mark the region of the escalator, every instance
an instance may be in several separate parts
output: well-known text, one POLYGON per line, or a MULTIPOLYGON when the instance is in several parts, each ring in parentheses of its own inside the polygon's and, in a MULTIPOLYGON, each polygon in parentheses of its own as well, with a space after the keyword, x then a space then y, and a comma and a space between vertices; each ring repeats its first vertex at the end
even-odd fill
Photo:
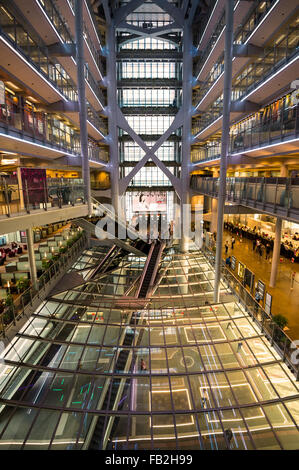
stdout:
POLYGON ((149 261, 146 268, 137 296, 139 298, 146 298, 155 279, 155 276, 157 273, 158 266, 164 245, 160 241, 156 241, 152 250, 149 261))
MULTIPOLYGON (((92 279, 99 273, 103 273, 108 271, 108 269, 111 265, 116 256, 120 254, 120 251, 124 251, 120 249, 115 245, 113 245, 105 256, 91 274, 90 279, 92 279)), ((126 253, 127 252, 123 253, 126 254, 126 253)))
MULTIPOLYGON (((124 349, 121 349, 115 363, 114 372, 120 374, 131 371, 135 367, 137 359, 137 354, 133 355, 133 350, 132 346, 140 346, 144 329, 140 328, 138 336, 135 336, 135 331, 134 327, 143 322, 140 311, 137 311, 132 314, 123 339, 122 345, 124 349)), ((147 260, 145 264, 143 274, 140 281, 140 286, 136 296, 141 299, 146 298, 151 290, 157 275, 161 255, 165 244, 157 240, 151 245, 147 260)), ((88 448, 90 450, 98 450, 109 447, 109 442, 107 442, 107 436, 113 434, 118 424, 119 418, 108 419, 103 416, 99 416, 94 427, 88 448)), ((125 403, 124 397, 126 388, 130 386, 130 379, 118 377, 113 379, 108 390, 107 390, 102 404, 101 409, 114 411, 121 410, 125 403)))
MULTIPOLYGON (((49 365, 62 346, 59 342, 65 342, 68 338, 72 336, 73 331, 77 327, 77 323, 68 323, 64 324, 60 322, 55 323, 55 319, 53 319, 53 323, 54 327, 51 333, 57 343, 52 343, 47 349, 47 343, 41 342, 37 348, 33 353, 28 360, 28 363, 38 365, 42 367, 49 367, 49 365)), ((6 393, 9 394, 9 389, 16 390, 10 397, 13 400, 26 399, 26 395, 39 379, 43 372, 42 370, 29 369, 25 368, 20 371, 20 373, 6 387, 6 393), (27 388, 27 392, 23 391, 27 388)), ((86 308, 78 307, 75 314, 74 313, 70 320, 79 320, 84 315, 86 308)), ((71 307, 66 310, 65 314, 66 320, 74 309, 71 307)))
POLYGON ((141 257, 145 256, 146 252, 141 251, 140 249, 136 247, 136 242, 139 240, 139 246, 143 246, 145 249, 147 244, 141 244, 142 240, 139 239, 135 240, 134 243, 130 243, 130 242, 126 240, 120 239, 113 235, 113 237, 102 240, 98 239, 96 233, 96 225, 88 220, 83 218, 79 218, 71 221, 78 226, 84 229, 88 236, 94 240, 98 240, 99 244, 111 245, 115 245, 127 252, 135 254, 137 256, 141 257))
MULTIPOLYGON (((121 410, 125 402, 122 398, 124 388, 127 383, 128 386, 129 379, 114 378, 110 386, 110 394, 108 389, 102 405, 102 409, 111 410, 121 410), (117 405, 116 404, 117 398, 119 401, 117 405)), ((103 447, 103 441, 106 427, 105 416, 99 416, 97 420, 89 446, 89 450, 101 450, 103 447)), ((140 316, 140 312, 137 312, 132 315, 122 345, 124 347, 132 347, 133 345, 135 335, 134 330, 129 327, 131 326, 135 326, 138 322, 140 316)), ((115 364, 114 372, 120 374, 127 370, 128 368, 130 349, 122 349, 119 354, 115 364)), ((115 421, 114 419, 112 427, 116 425, 115 421)))

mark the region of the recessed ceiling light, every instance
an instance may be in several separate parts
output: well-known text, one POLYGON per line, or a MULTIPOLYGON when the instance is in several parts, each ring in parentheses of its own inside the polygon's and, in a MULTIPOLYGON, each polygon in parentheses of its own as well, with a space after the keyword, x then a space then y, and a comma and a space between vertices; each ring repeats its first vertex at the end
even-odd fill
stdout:
POLYGON ((35 98, 31 96, 26 97, 31 101, 36 102, 34 103, 38 103, 38 100, 35 98))
POLYGON ((7 85, 11 88, 12 88, 17 91, 21 91, 21 88, 16 85, 12 82, 11 81, 7 81, 6 80, 5 85, 7 85))

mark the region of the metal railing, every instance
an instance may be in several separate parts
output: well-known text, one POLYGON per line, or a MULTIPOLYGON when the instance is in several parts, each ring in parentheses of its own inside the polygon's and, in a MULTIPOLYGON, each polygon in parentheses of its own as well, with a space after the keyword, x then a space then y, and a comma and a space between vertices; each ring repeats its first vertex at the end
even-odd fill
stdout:
POLYGON ((8 42, 18 51, 48 80, 70 101, 77 101, 77 92, 72 81, 67 73, 59 64, 55 64, 48 55, 46 46, 34 39, 15 18, 12 12, 5 8, 6 15, 0 15, 0 33, 5 39, 8 42))
MULTIPOLYGON (((299 133, 299 106, 286 105, 285 101, 286 97, 278 101, 281 102, 280 108, 276 108, 270 116, 266 117, 260 112, 250 116, 245 120, 231 126, 230 134, 230 155, 242 152, 248 149, 257 148, 277 142, 282 142, 294 137, 297 137, 299 133)), ((192 162, 213 160, 220 157, 221 151, 221 141, 216 141, 212 144, 210 142, 193 152, 191 158, 192 162)), ((199 131, 198 121, 193 122, 193 132, 199 131)), ((278 104, 278 102, 274 102, 273 105, 278 104)))
MULTIPOLYGON (((299 220, 299 178, 267 177, 269 178, 252 177, 248 178, 227 178, 226 189, 226 200, 241 205, 260 209, 270 213, 282 215, 299 220)), ((219 179, 210 177, 205 178, 198 175, 191 175, 191 187, 201 193, 209 195, 213 197, 217 197, 219 190, 219 179)))
MULTIPOLYGON (((299 28, 292 28, 288 33, 279 43, 265 49, 264 54, 255 63, 251 63, 246 70, 241 73, 233 82, 232 97, 232 101, 238 101, 248 93, 253 90, 282 67, 298 57, 299 53, 298 49, 294 43, 294 36, 298 37, 299 28), (292 37, 292 47, 289 46, 290 37, 292 37)), ((202 130, 222 115, 223 109, 223 100, 221 95, 209 107, 202 117, 194 122, 191 133, 195 134, 202 130)), ((200 99, 204 97, 208 92, 215 80, 215 76, 211 74, 195 95, 193 99, 193 104, 197 105, 200 99)), ((223 72, 220 66, 218 77, 223 72)))
MULTIPOLYGON (((57 118, 53 118, 52 115, 41 111, 34 111, 34 107, 24 104, 22 97, 15 95, 17 99, 17 104, 7 95, 5 104, 0 105, 0 133, 20 135, 24 140, 33 140, 45 145, 64 150, 75 155, 81 155, 80 133, 68 126, 57 118)), ((93 108, 88 104, 87 109, 88 117, 88 121, 92 123, 105 135, 108 133, 107 124, 101 119, 93 108)), ((100 159, 100 150, 94 146, 91 139, 89 142, 90 154, 93 155, 93 160, 100 159)))
POLYGON ((79 254, 81 254, 87 243, 87 238, 86 234, 81 232, 82 234, 79 239, 73 245, 69 247, 65 253, 60 253, 58 258, 48 269, 44 271, 42 275, 38 278, 36 286, 31 286, 13 300, 9 306, 8 304, 0 314, 0 337, 5 338, 9 328, 16 325, 16 322, 26 315, 25 308, 32 305, 39 300, 40 302, 44 300, 45 292, 49 282, 59 278, 61 274, 67 271, 73 263, 79 254))
MULTIPOLYGON (((246 288, 233 274, 225 265, 224 261, 222 260, 221 274, 222 280, 226 283, 233 294, 237 297, 247 313, 248 313, 260 328, 262 335, 263 333, 275 349, 282 359, 292 371, 295 375, 297 380, 299 380, 299 366, 295 359, 297 346, 295 346, 292 340, 273 320, 271 314, 266 313, 263 307, 256 301, 252 295, 246 288)), ((215 266, 215 253, 205 246, 203 245, 201 249, 213 267, 215 266)))
MULTIPOLYGON (((275 2, 277 0, 267 0, 263 2, 262 8, 259 1, 254 5, 249 14, 245 18, 242 24, 236 31, 234 35, 234 42, 240 44, 244 43, 249 36, 259 24, 275 2)), ((225 10, 224 10, 212 34, 210 40, 205 48, 204 52, 201 56, 199 61, 196 67, 196 77, 199 74, 201 69, 209 55, 213 49, 218 39, 222 32, 225 27, 225 10)), ((235 7, 238 1, 239 0, 235 0, 235 7)))

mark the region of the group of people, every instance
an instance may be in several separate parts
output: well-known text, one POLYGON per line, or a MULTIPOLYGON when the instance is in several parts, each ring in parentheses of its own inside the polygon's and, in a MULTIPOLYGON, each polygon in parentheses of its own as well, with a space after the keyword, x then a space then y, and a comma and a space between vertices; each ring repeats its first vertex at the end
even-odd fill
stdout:
POLYGON ((6 246, 0 248, 0 266, 3 266, 7 258, 12 258, 18 255, 23 253, 23 248, 16 243, 12 241, 11 246, 11 247, 6 246))
MULTIPOLYGON (((265 253, 265 258, 266 260, 270 259, 270 255, 272 248, 271 244, 268 241, 265 245, 260 238, 254 238, 253 241, 253 251, 259 254, 260 257, 262 258, 265 253)), ((234 236, 232 236, 230 243, 232 252, 233 251, 236 240, 234 236)), ((224 246, 225 248, 225 255, 228 255, 229 245, 229 240, 227 239, 224 246)), ((240 243, 242 240, 242 236, 240 236, 240 243)), ((225 263, 228 264, 230 263, 225 263)))
MULTIPOLYGON (((225 253, 227 256, 229 247, 229 242, 230 241, 226 240, 225 245, 225 253)), ((234 248, 235 243, 236 241, 234 237, 231 237, 231 250, 235 249, 234 248)))
MULTIPOLYGON (((244 237, 252 241, 253 245, 253 250, 263 258, 264 254, 266 259, 269 259, 274 246, 274 238, 269 234, 262 231, 255 226, 253 229, 241 224, 234 224, 231 222, 224 222, 224 228, 231 233, 232 238, 239 237, 241 242, 244 237)), ((284 234, 281 243, 281 249, 280 251, 281 255, 295 262, 299 262, 299 244, 298 246, 299 233, 292 234, 294 235, 284 234)))
POLYGON ((261 258, 262 258, 264 253, 265 253, 265 258, 266 260, 270 259, 270 255, 272 248, 269 242, 268 241, 265 245, 260 239, 253 239, 253 251, 258 253, 261 258))

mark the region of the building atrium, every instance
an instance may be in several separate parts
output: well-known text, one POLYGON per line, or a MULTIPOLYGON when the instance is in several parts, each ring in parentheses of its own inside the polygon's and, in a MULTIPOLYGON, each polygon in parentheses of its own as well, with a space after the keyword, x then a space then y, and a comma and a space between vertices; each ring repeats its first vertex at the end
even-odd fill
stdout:
POLYGON ((0 0, 0 450, 79 450, 110 451, 109 455, 139 455, 138 451, 191 454, 196 451, 299 450, 299 20, 299 0, 0 0))

